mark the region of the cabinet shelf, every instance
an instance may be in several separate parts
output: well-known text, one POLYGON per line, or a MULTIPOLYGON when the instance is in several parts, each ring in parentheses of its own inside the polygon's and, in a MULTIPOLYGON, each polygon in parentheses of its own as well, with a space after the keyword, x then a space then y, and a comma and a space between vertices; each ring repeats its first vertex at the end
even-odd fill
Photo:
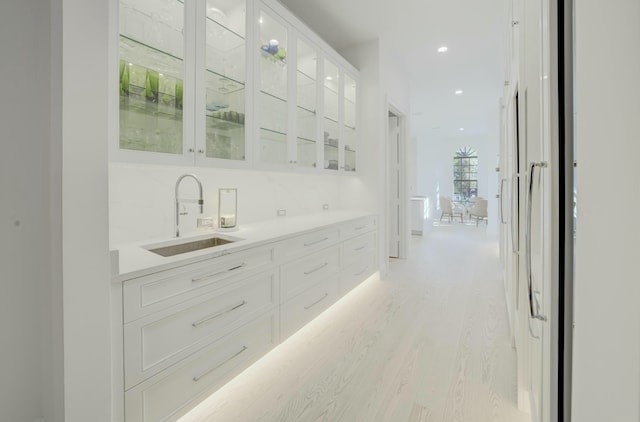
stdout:
POLYGON ((244 83, 219 73, 210 69, 206 69, 207 75, 207 88, 212 89, 219 93, 226 95, 241 91, 245 89, 245 85, 244 83))
POLYGON ((226 54, 245 46, 245 37, 237 32, 207 16, 207 46, 215 50, 224 54, 226 54), (213 42, 213 38, 219 39, 219 42, 213 42), (213 30, 209 31, 211 26, 213 30))
POLYGON ((270 129, 262 127, 261 126, 260 130, 270 134, 278 135, 284 137, 285 142, 287 134, 280 131, 270 129))
POLYGON ((285 103, 287 102, 287 100, 275 95, 270 93, 263 90, 260 90, 260 93, 285 103))
POLYGON ((337 124, 338 122, 338 120, 331 117, 325 116, 324 115, 324 119, 337 124))
POLYGON ((216 116, 210 115, 212 114, 207 113, 207 121, 213 125, 216 129, 227 130, 244 130, 244 124, 232 121, 216 116))
POLYGON ((138 65, 179 79, 183 79, 184 68, 182 59, 167 52, 135 40, 124 35, 120 35, 120 58, 126 62, 138 65))
POLYGON ((310 110, 309 108, 299 105, 296 107, 301 111, 303 111, 309 113, 311 115, 316 115, 316 111, 314 110, 310 110))
POLYGON ((299 86, 314 85, 314 87, 316 83, 316 79, 304 72, 299 69, 297 69, 298 75, 304 77, 302 78, 306 81, 302 83, 299 82, 299 86))
POLYGON ((298 140, 308 144, 314 144, 317 142, 314 140, 299 136, 297 138, 298 140))

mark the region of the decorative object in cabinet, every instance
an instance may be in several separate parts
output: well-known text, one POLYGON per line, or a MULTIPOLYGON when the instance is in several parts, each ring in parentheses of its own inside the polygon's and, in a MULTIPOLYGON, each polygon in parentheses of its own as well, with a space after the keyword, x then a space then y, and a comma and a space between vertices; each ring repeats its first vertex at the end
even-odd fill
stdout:
POLYGON ((324 127, 324 169, 338 170, 339 166, 339 91, 339 74, 338 67, 328 59, 325 59, 324 66, 324 117, 323 121, 324 127))
POLYGON ((119 44, 120 56, 119 66, 120 126, 119 145, 120 149, 177 154, 183 154, 183 114, 184 46, 184 4, 178 0, 167 1, 157 6, 140 0, 120 0, 120 40, 119 44))
POLYGON ((206 41, 205 45, 206 57, 205 75, 206 107, 206 137, 204 150, 206 157, 231 160, 245 160, 246 143, 245 139, 246 69, 246 6, 244 0, 228 2, 217 0, 206 0, 206 41))
POLYGON ((297 43, 297 124, 296 161, 299 167, 315 167, 317 162, 317 114, 316 110, 317 104, 317 53, 309 44, 298 38, 297 43))
POLYGON ((258 105, 260 112, 260 128, 259 132, 260 152, 260 158, 263 163, 286 164, 288 155, 287 142, 288 108, 288 66, 286 53, 288 44, 288 28, 276 18, 264 10, 260 10, 258 31, 260 56, 258 61, 259 79, 258 105))

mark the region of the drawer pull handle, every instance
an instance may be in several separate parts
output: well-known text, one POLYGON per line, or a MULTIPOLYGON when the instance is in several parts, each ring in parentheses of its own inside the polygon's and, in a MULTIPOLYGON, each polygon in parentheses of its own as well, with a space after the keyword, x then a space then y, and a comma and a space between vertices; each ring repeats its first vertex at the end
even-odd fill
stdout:
POLYGON ((329 264, 328 262, 324 262, 323 264, 311 270, 307 271, 304 272, 305 275, 309 275, 320 270, 325 267, 329 264))
POLYGON ((354 228, 354 230, 358 231, 363 229, 367 227, 367 225, 362 225, 364 226, 359 226, 354 228))
POLYGON ((228 273, 246 266, 246 262, 245 264, 244 262, 240 264, 222 271, 217 272, 212 274, 210 274, 195 278, 192 278, 192 282, 197 282, 205 280, 216 277, 216 276, 228 273))
POLYGON ((367 244, 363 245, 357 248, 353 249, 355 251, 359 251, 365 249, 367 245, 365 245, 367 244))
POLYGON ((327 293, 325 293, 321 298, 309 305, 304 307, 305 310, 307 310, 313 307, 322 301, 326 298, 327 298, 329 294, 327 293))
POLYGON ((355 276, 359 276, 366 272, 368 269, 368 264, 364 269, 356 274, 353 275, 355 276))
POLYGON ((230 361, 238 356, 246 350, 249 348, 247 346, 243 346, 242 349, 237 352, 224 361, 212 368, 207 370, 201 374, 193 377, 193 382, 197 382, 226 363, 230 361))
POLYGON ((304 246, 306 247, 315 245, 323 242, 329 239, 328 237, 325 237, 321 239, 310 243, 305 243, 304 246))
POLYGON ((227 309, 208 316, 202 319, 192 323, 192 326, 195 328, 203 324, 235 310, 243 306, 247 303, 244 299, 243 301, 227 309))

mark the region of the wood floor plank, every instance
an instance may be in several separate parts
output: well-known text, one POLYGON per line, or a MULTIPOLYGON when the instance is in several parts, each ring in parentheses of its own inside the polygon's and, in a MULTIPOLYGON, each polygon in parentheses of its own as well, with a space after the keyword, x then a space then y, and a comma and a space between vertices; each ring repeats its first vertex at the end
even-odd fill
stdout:
POLYGON ((183 421, 345 422, 424 422, 527 422, 527 415, 518 412, 516 405, 515 355, 510 342, 507 315, 495 241, 487 236, 486 228, 458 225, 436 227, 427 237, 412 239, 412 257, 407 260, 392 260, 390 274, 383 280, 370 282, 360 286, 318 318, 185 416, 183 421))

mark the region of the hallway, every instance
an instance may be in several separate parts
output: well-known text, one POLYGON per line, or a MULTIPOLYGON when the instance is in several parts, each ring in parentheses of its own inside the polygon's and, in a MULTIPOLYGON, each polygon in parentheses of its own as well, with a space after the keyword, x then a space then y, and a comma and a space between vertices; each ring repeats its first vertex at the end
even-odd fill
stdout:
POLYGON ((412 238, 411 259, 392 261, 390 273, 386 280, 365 282, 306 327, 197 407, 182 421, 350 421, 524 422, 529 419, 516 408, 515 352, 509 341, 507 312, 499 267, 497 243, 488 237, 486 227, 454 224, 435 227, 427 236, 412 238))

